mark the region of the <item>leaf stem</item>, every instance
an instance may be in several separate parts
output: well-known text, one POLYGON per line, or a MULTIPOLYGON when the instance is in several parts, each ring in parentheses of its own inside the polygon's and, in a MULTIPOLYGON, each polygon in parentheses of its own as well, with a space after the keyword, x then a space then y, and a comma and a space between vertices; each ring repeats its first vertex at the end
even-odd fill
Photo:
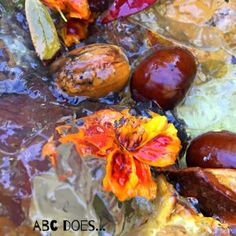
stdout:
POLYGON ((67 18, 65 16, 62 11, 58 8, 59 9, 57 9, 60 14, 62 18, 65 22, 68 22, 67 18))

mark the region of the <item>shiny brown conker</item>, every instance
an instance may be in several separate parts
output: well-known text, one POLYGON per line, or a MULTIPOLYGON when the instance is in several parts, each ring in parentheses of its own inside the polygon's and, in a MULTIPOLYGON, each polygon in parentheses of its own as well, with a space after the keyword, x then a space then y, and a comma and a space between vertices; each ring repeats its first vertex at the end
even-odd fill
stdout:
POLYGON ((187 92, 191 85, 196 74, 197 68, 194 56, 186 49, 178 47, 168 47, 159 49, 152 54, 140 63, 136 69, 133 75, 131 82, 131 91, 133 96, 135 100, 140 100, 147 99, 156 101, 164 110, 172 109, 184 98, 187 92))
POLYGON ((204 168, 236 168, 236 134, 231 132, 225 131, 221 131, 219 132, 209 132, 201 135, 195 138, 191 143, 187 151, 186 157, 187 165, 192 167, 196 166, 204 168))

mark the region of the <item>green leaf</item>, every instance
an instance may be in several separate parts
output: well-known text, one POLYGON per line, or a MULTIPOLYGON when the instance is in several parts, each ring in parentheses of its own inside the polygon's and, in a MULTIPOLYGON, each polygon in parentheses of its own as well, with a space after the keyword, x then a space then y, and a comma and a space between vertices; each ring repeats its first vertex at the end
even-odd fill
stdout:
POLYGON ((48 60, 52 58, 58 51, 60 48, 60 44, 57 32, 55 26, 47 8, 39 1, 41 0, 26 0, 25 3, 25 7, 26 17, 28 22, 32 40, 36 51, 41 60, 48 60))

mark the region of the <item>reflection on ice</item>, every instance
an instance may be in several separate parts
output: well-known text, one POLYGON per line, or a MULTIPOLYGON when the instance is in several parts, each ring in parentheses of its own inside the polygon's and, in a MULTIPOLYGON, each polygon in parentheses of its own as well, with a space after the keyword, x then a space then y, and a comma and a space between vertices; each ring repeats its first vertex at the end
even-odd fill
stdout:
POLYGON ((178 0, 170 1, 162 0, 146 11, 132 17, 133 20, 143 26, 148 28, 153 31, 164 35, 183 44, 209 51, 216 51, 222 48, 233 54, 235 51, 235 36, 236 28, 234 23, 236 18, 236 5, 234 0, 229 3, 225 1, 210 0, 194 0, 190 1, 184 0, 178 0))
MULTIPOLYGON (((74 234, 68 233, 68 235, 118 235, 122 232, 127 231, 135 225, 144 222, 153 210, 152 203, 142 198, 137 198, 127 202, 120 203, 113 194, 102 191, 102 181, 104 174, 105 160, 95 157, 87 157, 81 158, 74 148, 73 144, 68 143, 62 144, 56 149, 59 154, 56 169, 51 169, 51 171, 40 176, 34 177, 33 182, 33 193, 30 211, 30 218, 33 222, 44 219, 55 220, 62 223, 64 219, 71 221, 84 219, 96 221, 96 227, 104 229, 106 231, 96 232, 74 232, 74 234)), ((65 232, 57 231, 54 235, 67 235, 65 232)))

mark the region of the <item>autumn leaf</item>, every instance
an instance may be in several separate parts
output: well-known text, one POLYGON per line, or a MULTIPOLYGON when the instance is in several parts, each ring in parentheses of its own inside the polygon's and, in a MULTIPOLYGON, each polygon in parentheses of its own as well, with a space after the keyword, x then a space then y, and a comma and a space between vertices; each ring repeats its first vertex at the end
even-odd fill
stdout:
POLYGON ((75 43, 79 43, 80 41, 81 40, 86 38, 88 34, 88 25, 94 21, 93 14, 91 13, 89 5, 88 0, 42 0, 43 3, 50 8, 59 12, 64 20, 64 24, 61 30, 61 35, 67 47, 71 46, 75 43))
POLYGON ((42 0, 42 2, 50 8, 58 11, 67 14, 69 18, 71 18, 87 20, 90 18, 91 14, 91 12, 89 6, 88 0, 42 0))
POLYGON ((157 0, 115 0, 114 2, 106 13, 102 18, 102 23, 107 23, 111 21, 113 21, 119 18, 128 16, 139 12, 154 4, 157 0))
MULTIPOLYGON (((68 47, 73 45, 75 43, 79 43, 80 41, 81 40, 86 39, 88 35, 88 27, 91 22, 92 21, 88 21, 71 18, 65 24, 61 31, 61 35, 64 41, 64 42, 68 47)), ((93 19, 92 20, 93 22, 93 19)))
POLYGON ((26 0, 25 3, 25 8, 26 16, 29 26, 31 37, 36 51, 41 60, 48 60, 52 59, 55 54, 57 53, 60 48, 60 44, 57 32, 55 26, 51 17, 46 7, 38 0, 26 0))

